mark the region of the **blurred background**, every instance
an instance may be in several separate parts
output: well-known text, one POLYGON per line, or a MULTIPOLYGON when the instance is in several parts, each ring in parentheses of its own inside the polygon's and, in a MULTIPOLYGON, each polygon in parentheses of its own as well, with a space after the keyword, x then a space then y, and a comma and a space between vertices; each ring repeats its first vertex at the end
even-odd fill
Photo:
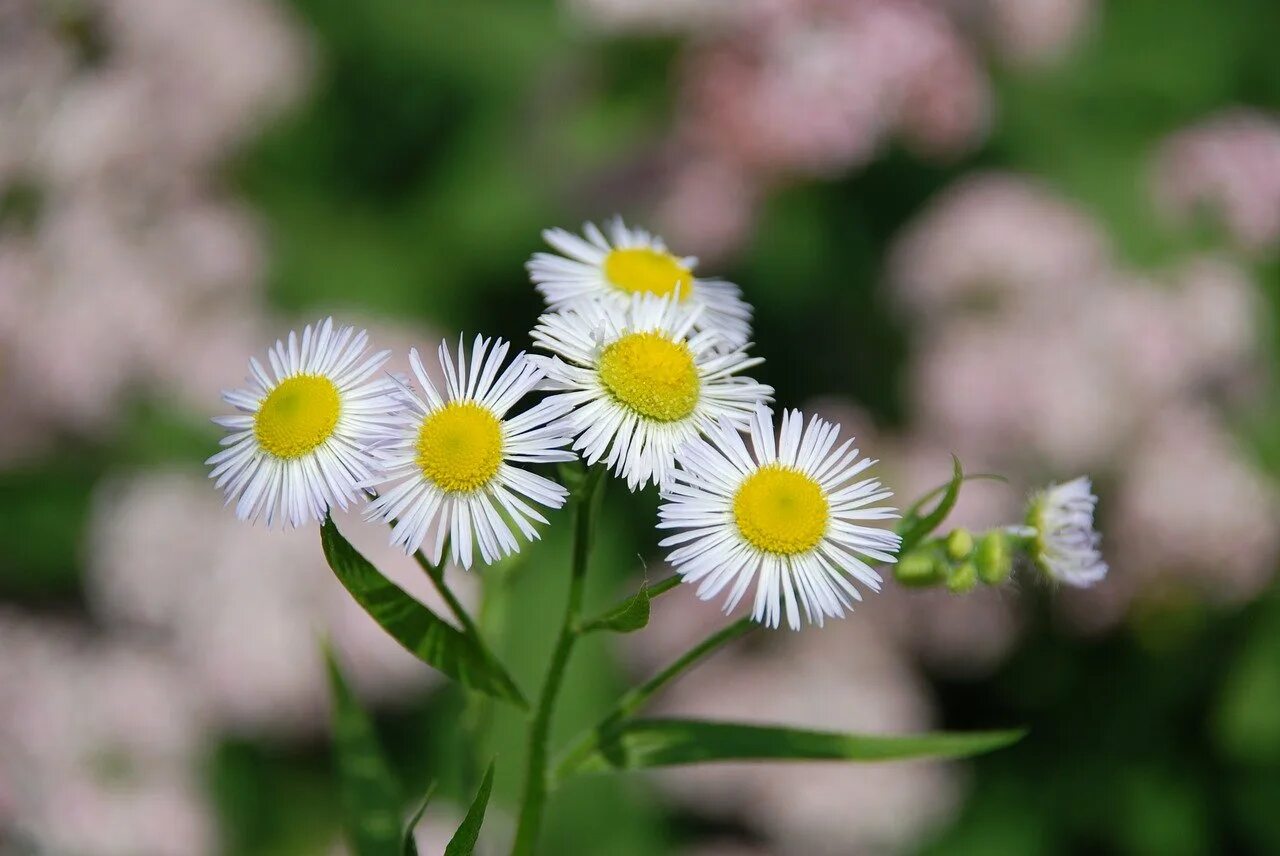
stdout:
MULTIPOLYGON (((963 764, 730 766, 577 782, 555 800, 544 852, 559 854, 1176 854, 1280 851, 1280 405, 1273 366, 1280 279, 1280 6, 1269 0, 421 0, 0 0, 0 854, 341 854, 318 638, 327 634, 370 707, 408 797, 442 783, 419 835, 424 853, 439 854, 475 784, 461 725, 483 731, 500 773, 487 827, 491 851, 511 833, 522 725, 510 711, 479 709, 385 639, 331 579, 313 531, 278 533, 238 524, 205 477, 221 388, 239 385, 248 360, 286 331, 334 311, 397 350, 480 329, 524 343, 541 304, 521 269, 545 228, 621 213, 740 285, 757 309, 758 378, 779 387, 781 400, 842 421, 903 501, 946 479, 953 450, 969 469, 1008 477, 967 486, 954 522, 981 527, 1017 521, 1027 490, 1085 472, 1094 475, 1111 577, 1090 592, 1053 591, 1028 579, 963 596, 889 589, 823 632, 765 634, 723 653, 661 697, 657 711, 874 731, 1030 726, 1018 747, 963 764)), ((526 688, 540 676, 564 597, 565 514, 520 564, 487 574, 452 573, 526 688)), ((622 688, 725 619, 680 588, 660 600, 645 633, 580 645, 563 707, 565 734, 594 720, 622 688)), ((664 574, 651 523, 657 497, 612 491, 589 596, 600 604, 664 574)), ((348 516, 338 524, 390 574, 431 603, 428 587, 378 530, 348 516)))

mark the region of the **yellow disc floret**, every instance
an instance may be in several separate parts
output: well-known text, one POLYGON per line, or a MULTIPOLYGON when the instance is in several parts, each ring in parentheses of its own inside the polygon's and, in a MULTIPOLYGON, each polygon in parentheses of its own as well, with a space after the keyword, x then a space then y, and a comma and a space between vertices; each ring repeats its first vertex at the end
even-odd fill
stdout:
POLYGON ((420 429, 416 446, 416 461, 425 476, 440 489, 452 492, 470 492, 482 487, 492 479, 501 465, 503 441, 501 423, 489 409, 473 402, 452 402, 425 418, 420 429))
POLYGON ((773 464, 761 468, 745 480, 734 497, 733 510, 735 521, 744 538, 758 550, 777 555, 795 555, 812 549, 826 533, 829 513, 827 501, 818 483, 811 477, 782 465, 773 464))
POLYGON ((681 421, 692 413, 699 399, 700 380, 692 353, 686 343, 673 340, 655 332, 629 333, 604 348, 599 361, 599 375, 604 385, 620 403, 643 416, 659 422, 681 421))
POLYGON ((643 247, 639 248, 613 249, 604 260, 604 273, 609 282, 618 289, 629 294, 648 293, 664 297, 678 292, 677 301, 684 302, 692 292, 694 278, 691 271, 683 265, 670 253, 643 247))
POLYGON ((328 440, 335 430, 341 411, 340 397, 337 388, 329 378, 318 375, 297 375, 286 379, 273 389, 263 401, 255 415, 254 430, 258 442, 267 453, 282 459, 296 459, 311 452, 328 440))

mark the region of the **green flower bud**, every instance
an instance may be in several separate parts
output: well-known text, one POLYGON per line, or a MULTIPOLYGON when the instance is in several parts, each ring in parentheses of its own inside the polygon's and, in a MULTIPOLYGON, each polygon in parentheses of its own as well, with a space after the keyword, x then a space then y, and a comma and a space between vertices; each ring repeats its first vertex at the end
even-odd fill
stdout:
POLYGON ((953 562, 960 562, 970 557, 974 548, 974 539, 967 529, 955 529, 949 533, 945 540, 945 547, 947 555, 953 562))
POLYGON ((946 582, 947 588, 954 593, 965 593, 971 590, 976 586, 978 579, 977 569, 973 561, 963 561, 952 568, 946 582))
POLYGON ((935 552, 930 549, 918 549, 901 556, 893 568, 894 575, 900 584, 910 587, 925 587, 938 584, 946 577, 945 567, 940 567, 935 552))
POLYGON ((999 530, 994 530, 982 535, 977 544, 974 559, 979 577, 985 584, 994 586, 1002 584, 1009 578, 1013 567, 1013 558, 1009 534, 999 530))

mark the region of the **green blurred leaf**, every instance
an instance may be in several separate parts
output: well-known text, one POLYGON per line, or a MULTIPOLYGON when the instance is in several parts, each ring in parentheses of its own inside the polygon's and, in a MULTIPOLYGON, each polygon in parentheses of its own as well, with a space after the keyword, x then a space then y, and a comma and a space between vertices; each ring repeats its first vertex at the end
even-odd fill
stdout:
POLYGON ((464 634, 406 593, 383 575, 343 537, 331 519, 327 519, 321 530, 322 547, 327 560, 334 573, 361 606, 397 641, 418 658, 469 688, 527 709, 527 701, 505 669, 480 641, 464 634))
POLYGON ((624 721, 597 736, 591 750, 568 757, 556 772, 559 778, 574 774, 722 761, 769 760, 830 760, 869 761, 964 757, 998 749, 1018 741, 1026 732, 1019 730, 960 733, 930 733, 915 735, 868 735, 814 731, 777 726, 693 720, 639 719, 624 721))
POLYGON ((403 835, 403 843, 402 850, 403 856, 419 856, 414 835, 415 830, 426 810, 436 788, 436 782, 433 781, 428 787, 419 806, 406 825, 403 835))
POLYGON ((401 853, 400 802, 397 786, 378 745, 372 724, 347 685, 332 651, 325 648, 333 702, 333 735, 347 835, 357 856, 397 856, 401 853))
POLYGON ((491 760, 478 791, 462 823, 446 847, 444 856, 472 856, 483 822, 492 787, 494 774, 494 764, 491 760))
POLYGON ((946 486, 942 488, 943 494, 932 511, 925 515, 921 516, 921 506, 931 498, 936 491, 927 494, 909 508, 899 523, 898 530, 902 538, 902 544, 899 550, 899 555, 907 553, 929 535, 943 522, 954 506, 965 478, 959 458, 953 455, 953 476, 946 486))

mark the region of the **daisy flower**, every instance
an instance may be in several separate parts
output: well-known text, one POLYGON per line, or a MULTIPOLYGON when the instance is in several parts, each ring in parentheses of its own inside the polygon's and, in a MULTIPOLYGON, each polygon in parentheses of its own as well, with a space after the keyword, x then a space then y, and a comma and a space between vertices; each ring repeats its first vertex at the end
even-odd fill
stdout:
POLYGON ((440 563, 447 535, 453 561, 470 569, 475 544, 486 565, 521 549, 510 525, 514 524, 529 541, 540 537, 532 524, 548 522, 529 502, 553 509, 563 506, 568 492, 557 483, 512 464, 570 461, 576 456, 563 448, 571 441, 553 423, 568 410, 568 404, 546 400, 516 416, 506 416, 514 405, 543 381, 545 375, 521 352, 502 370, 510 343, 476 336, 469 359, 460 337, 456 365, 447 345, 442 342, 437 353, 445 380, 443 394, 431 380, 416 349, 410 350, 410 364, 419 388, 401 384, 397 392, 400 408, 380 434, 377 454, 384 470, 375 483, 394 483, 368 505, 367 520, 395 521, 390 541, 410 553, 422 546, 433 564, 440 563))
POLYGON ((681 450, 672 485, 664 492, 658 528, 682 530, 660 542, 662 547, 677 547, 666 559, 689 583, 697 584, 697 597, 710 600, 731 585, 723 610, 732 611, 756 579, 753 619, 777 628, 785 608, 787 625, 799 630, 801 609, 806 620, 821 626, 825 617, 841 617, 861 596, 851 578, 878 592, 882 578, 862 557, 891 564, 902 539, 892 530, 866 524, 898 517, 896 509, 875 505, 892 495, 874 478, 855 479, 876 462, 862 457, 850 438, 834 449, 840 427, 813 416, 806 424, 800 410, 783 411, 781 431, 775 444, 773 413, 762 404, 755 409, 750 425, 750 451, 734 425, 722 422, 707 438, 692 441, 681 450))
POLYGON ((651 481, 666 483, 678 447, 722 420, 745 427, 756 404, 772 395, 772 388, 735 374, 762 362, 740 350, 722 351, 719 334, 705 329, 694 333, 701 308, 650 295, 635 295, 620 313, 601 301, 542 316, 531 335, 535 345, 553 353, 555 357, 534 357, 547 373, 548 400, 575 408, 565 418, 568 432, 575 436, 574 449, 582 452, 589 465, 602 460, 635 491, 651 481))
POLYGON ((331 506, 343 508, 360 497, 359 484, 372 475, 374 463, 368 449, 376 428, 393 405, 386 379, 372 379, 388 358, 390 350, 367 355, 368 334, 349 326, 335 328, 332 318, 304 328, 300 339, 294 331, 268 351, 269 373, 256 358, 250 358, 249 388, 223 392, 223 399, 241 413, 212 420, 230 433, 221 442, 226 448, 205 461, 214 468, 209 475, 226 494, 228 504, 236 500, 236 515, 244 521, 264 517, 269 527, 277 521, 296 527, 322 520, 331 506))
POLYGON ((1027 526, 1030 531, 1033 558, 1037 566, 1053 580, 1075 587, 1088 587, 1104 578, 1108 572, 1108 565, 1103 559, 1099 547, 1101 536, 1094 528, 1094 513, 1098 498, 1092 493, 1091 481, 1086 477, 1080 477, 1066 483, 1051 485, 1032 498, 1027 517, 1027 526))
POLYGON ((553 311, 580 304, 585 300, 602 299, 621 311, 635 294, 670 296, 682 303, 705 308, 697 324, 702 328, 718 331, 728 349, 745 347, 750 337, 751 307, 742 299, 739 287, 725 280, 697 278, 693 272, 698 259, 672 255, 661 238, 642 229, 627 227, 619 216, 607 224, 608 236, 592 222, 583 225, 584 238, 558 228, 543 231, 544 240, 563 255, 539 252, 526 264, 530 277, 553 311))

